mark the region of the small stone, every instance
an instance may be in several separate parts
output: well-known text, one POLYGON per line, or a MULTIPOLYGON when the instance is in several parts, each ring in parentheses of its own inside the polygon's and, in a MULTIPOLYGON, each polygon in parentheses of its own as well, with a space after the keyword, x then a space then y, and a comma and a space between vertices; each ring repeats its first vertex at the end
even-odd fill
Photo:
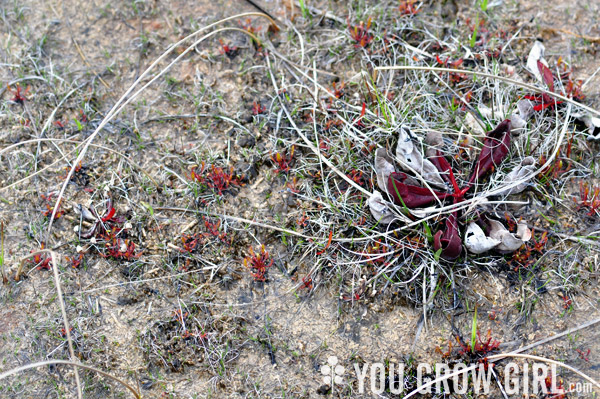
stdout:
POLYGON ((242 182, 246 183, 254 179, 258 176, 258 172, 253 164, 247 162, 239 161, 234 166, 234 170, 236 175, 241 177, 242 182))
POLYGON ((240 137, 237 141, 237 143, 240 147, 245 148, 250 148, 255 146, 256 142, 255 138, 249 135, 245 135, 240 137))

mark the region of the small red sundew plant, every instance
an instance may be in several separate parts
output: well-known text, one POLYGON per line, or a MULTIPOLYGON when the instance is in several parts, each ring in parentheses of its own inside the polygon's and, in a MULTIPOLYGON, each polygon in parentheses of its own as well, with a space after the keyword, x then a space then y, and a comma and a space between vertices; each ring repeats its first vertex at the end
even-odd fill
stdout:
POLYGON ((203 341, 207 338, 207 334, 205 333, 192 333, 187 330, 185 330, 181 336, 182 339, 187 340, 194 338, 201 339, 199 340, 203 341))
POLYGON ((345 83, 343 82, 339 82, 339 83, 334 81, 333 83, 332 81, 332 90, 330 90, 330 92, 335 98, 339 99, 343 97, 345 93, 344 89, 345 87, 345 83))
POLYGON ((276 154, 271 155, 271 159, 275 165, 277 174, 281 173, 285 173, 289 172, 292 164, 295 150, 295 146, 293 144, 289 150, 288 154, 283 154, 279 152, 275 153, 276 154))
POLYGON ((478 329, 477 334, 477 338, 474 345, 474 348, 471 347, 471 343, 464 344, 461 339, 457 336, 456 338, 461 348, 458 354, 462 357, 474 357, 478 359, 484 363, 486 370, 488 365, 486 357, 492 352, 498 349, 501 343, 501 342, 492 338, 491 334, 491 330, 488 330, 486 335, 483 340, 478 329))
POLYGON ((584 362, 589 362, 590 360, 589 356, 591 352, 590 348, 589 350, 588 348, 587 351, 585 351, 581 349, 576 349, 576 351, 579 355, 580 359, 586 361, 584 362))
POLYGON ((307 216, 305 211, 303 211, 303 213, 301 217, 300 217, 295 221, 297 226, 300 227, 305 227, 308 225, 309 217, 307 216))
POLYGON ((256 116, 257 115, 262 114, 266 112, 266 107, 262 105, 256 101, 254 101, 252 107, 252 114, 256 116))
POLYGON ((503 313, 502 309, 496 309, 492 308, 488 313, 488 319, 491 321, 495 321, 498 319, 498 315, 499 313, 503 313))
POLYGON ((261 29, 261 27, 254 27, 250 18, 248 18, 244 21, 239 21, 239 24, 241 28, 252 34, 256 35, 261 29))
POLYGON ((322 128, 323 128, 324 131, 329 131, 335 127, 338 127, 343 125, 343 121, 341 119, 337 118, 332 118, 334 119, 329 119, 322 128))
POLYGON ((181 239, 182 248, 182 252, 191 253, 195 252, 198 248, 202 245, 204 238, 199 232, 194 234, 182 234, 181 239))
POLYGON ((113 238, 110 242, 105 243, 107 254, 109 255, 101 255, 105 257, 110 257, 117 260, 125 260, 129 261, 134 260, 139 258, 143 254, 140 252, 136 253, 136 247, 134 242, 132 241, 120 238, 113 238))
POLYGON ((355 169, 351 169, 347 175, 350 179, 351 180, 360 186, 366 188, 367 190, 371 190, 373 184, 372 179, 368 178, 364 173, 363 171, 355 169))
MULTIPOLYGON (((72 179, 74 179, 78 174, 81 175, 83 167, 82 164, 82 162, 80 162, 75 166, 73 176, 72 174, 72 179)), ((65 175, 60 175, 61 180, 65 180, 68 176, 71 168, 72 167, 68 166, 64 168, 65 172, 66 172, 65 175)))
POLYGON ((245 267, 249 269, 251 274, 255 281, 259 282, 263 282, 267 280, 267 275, 268 269, 272 266, 274 261, 266 250, 264 245, 261 245, 260 252, 256 254, 252 247, 250 247, 249 252, 249 256, 246 257, 243 262, 245 267))
MULTIPOLYGON (((44 205, 46 209, 45 211, 42 211, 42 213, 45 217, 49 217, 53 214, 54 208, 54 200, 52 199, 55 194, 51 193, 47 196, 42 194, 40 197, 45 201, 44 205)), ((65 212, 63 211, 61 207, 62 203, 62 198, 58 205, 58 208, 55 215, 55 219, 59 219, 62 215, 63 216, 65 212)))
MULTIPOLYGON (((564 150, 564 157, 562 148, 561 152, 550 165, 543 169, 537 177, 541 184, 548 186, 551 184, 551 180, 555 180, 565 173, 569 172, 572 168, 571 157, 574 135, 571 134, 564 150)), ((544 165, 547 160, 546 155, 541 155, 539 161, 539 165, 544 165)))
POLYGON ((575 202, 577 202, 577 209, 586 208, 588 209, 587 215, 591 216, 598 215, 600 210, 600 187, 596 186, 592 187, 587 183, 579 182, 580 190, 580 198, 579 202, 574 198, 575 202))
MULTIPOLYGON (((66 330, 64 327, 60 329, 59 333, 62 339, 67 337, 66 330)), ((72 334, 73 332, 73 327, 70 327, 69 329, 69 333, 72 334)))
MULTIPOLYGON (((36 265, 36 269, 39 270, 51 270, 52 266, 52 261, 51 256, 46 253, 40 253, 42 254, 38 254, 34 255, 33 259, 31 259, 28 261, 36 265)), ((43 241, 40 245, 40 250, 46 249, 45 248, 45 244, 43 241)), ((32 250, 31 252, 36 252, 32 250)))
POLYGON ((385 264, 388 256, 386 255, 389 251, 389 248, 378 239, 375 243, 367 245, 364 253, 362 253, 367 259, 367 264, 385 264))
POLYGON ((577 101, 582 101, 586 98, 582 90, 583 80, 579 79, 575 80, 572 76, 572 68, 564 61, 562 57, 559 57, 557 61, 557 65, 560 71, 559 76, 564 86, 565 92, 567 97, 572 98, 577 101))
POLYGON ((77 116, 77 120, 82 123, 87 123, 89 120, 88 116, 85 114, 83 110, 79 110, 79 115, 77 116))
POLYGON ((539 254, 543 254, 548 239, 547 232, 543 232, 539 239, 535 239, 535 231, 532 231, 532 237, 530 242, 524 245, 517 251, 513 254, 509 264, 514 265, 514 271, 517 271, 521 268, 527 268, 535 264, 536 260, 532 258, 533 251, 539 254))
POLYGON ((300 192, 300 188, 299 190, 298 185, 297 177, 294 176, 293 178, 286 183, 286 188, 291 192, 296 194, 300 192))
MULTIPOLYGON (((449 57, 442 61, 442 59, 438 56, 440 55, 436 55, 436 59, 437 63, 443 67, 448 68, 453 68, 455 69, 462 65, 463 61, 462 58, 455 61, 450 61, 449 57)), ((463 73, 455 72, 451 72, 449 75, 452 83, 459 83, 467 79, 467 75, 463 73)))
POLYGON ((181 309, 177 309, 172 312, 172 319, 182 324, 183 324, 186 319, 188 318, 189 314, 189 312, 180 310, 181 309))
POLYGON ((367 141, 365 141, 362 146, 361 151, 364 155, 368 155, 372 154, 377 147, 378 146, 374 143, 370 143, 367 141))
POLYGON ((81 266, 84 260, 84 255, 83 253, 79 253, 78 255, 72 257, 66 256, 65 255, 65 259, 71 267, 71 268, 75 269, 79 269, 81 266))
POLYGON ((29 93, 30 89, 29 85, 25 90, 22 90, 21 85, 17 84, 15 89, 13 90, 7 83, 7 89, 13 94, 13 98, 10 100, 16 103, 22 105, 28 100, 26 97, 29 93))
POLYGON ((190 179, 206 186, 221 195, 228 189, 233 186, 241 186, 243 185, 237 176, 235 176, 233 167, 230 167, 228 171, 213 164, 209 169, 206 168, 206 164, 202 162, 199 173, 196 166, 192 167, 190 179))
POLYGON ((219 52, 220 54, 228 56, 229 58, 233 58, 237 53, 238 48, 237 46, 233 46, 229 44, 224 43, 223 39, 219 39, 220 46, 219 48, 219 52))
POLYGON ((561 378, 558 382, 554 383, 552 376, 545 377, 545 384, 548 392, 542 397, 545 399, 567 399, 566 392, 563 381, 561 378), (555 384, 556 391, 552 391, 555 384))
POLYGON ((340 300, 344 301, 345 302, 353 302, 358 301, 362 298, 365 293, 367 288, 366 285, 366 279, 362 278, 361 279, 358 284, 358 288, 357 288, 351 293, 342 293, 340 296, 340 300))
POLYGON ((413 16, 420 12, 420 9, 415 5, 417 1, 418 0, 400 0, 399 10, 401 15, 413 16))
POLYGON ((351 38, 355 41, 354 48, 365 48, 373 41, 374 37, 369 31, 372 21, 372 17, 368 17, 366 24, 364 21, 360 21, 358 25, 352 26, 349 25, 349 30, 351 38))
POLYGON ((220 231, 221 221, 220 219, 213 221, 210 219, 203 216, 203 222, 207 233, 203 236, 211 238, 216 238, 224 243, 228 243, 226 239, 227 235, 226 233, 220 231))

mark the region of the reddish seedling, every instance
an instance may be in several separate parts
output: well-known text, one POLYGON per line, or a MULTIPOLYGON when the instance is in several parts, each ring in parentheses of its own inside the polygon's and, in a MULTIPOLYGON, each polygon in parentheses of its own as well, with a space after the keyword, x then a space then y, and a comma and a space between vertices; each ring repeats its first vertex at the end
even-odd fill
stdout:
POLYGON ((477 334, 477 338, 473 349, 470 342, 466 344, 457 336, 456 338, 461 348, 458 355, 465 356, 474 356, 478 358, 485 358, 489 354, 499 348, 501 342, 492 338, 491 334, 491 330, 488 330, 486 335, 483 339, 478 329, 477 334))
POLYGON ((341 300, 347 302, 352 302, 359 301, 366 291, 366 279, 362 278, 358 284, 358 288, 351 293, 352 294, 341 294, 340 297, 341 300))
POLYGON ((142 255, 141 252, 136 253, 136 247, 134 242, 126 239, 118 238, 114 238, 110 241, 105 244, 108 255, 103 255, 104 257, 108 256, 114 259, 119 260, 125 260, 129 261, 137 259, 142 255))
POLYGON ((555 383, 551 375, 545 378, 545 384, 548 392, 542 397, 545 399, 567 399, 566 392, 562 379, 555 383))
MULTIPOLYGON (((73 174, 70 181, 74 181, 78 184, 85 186, 89 183, 89 177, 86 172, 87 168, 83 166, 81 162, 80 162, 75 166, 73 174)), ((68 166, 64 168, 65 170, 65 174, 59 177, 64 180, 68 177, 71 168, 72 167, 68 166)))
POLYGON ((252 109, 252 113, 253 115, 257 115, 262 114, 266 112, 266 107, 260 104, 259 102, 255 101, 253 103, 252 109))
POLYGON ((416 6, 417 0, 400 0, 400 4, 399 9, 401 15, 404 15, 413 16, 420 12, 420 9, 416 6))
POLYGON ((204 341, 206 339, 207 335, 206 333, 191 333, 187 330, 185 330, 182 335, 181 338, 185 340, 189 340, 193 338, 196 338, 202 340, 200 341, 204 341))
POLYGON ((225 233, 220 231, 221 221, 220 219, 213 221, 203 216, 203 221, 206 232, 205 237, 214 238, 218 239, 224 243, 227 243, 226 236, 228 235, 225 233))
POLYGON ((588 362, 590 361, 589 354, 590 356, 591 351, 590 349, 586 349, 588 350, 586 351, 580 349, 576 349, 576 351, 579 355, 580 359, 585 361, 588 362))
POLYGON ((219 39, 220 46, 219 49, 220 54, 222 54, 228 56, 229 58, 233 58, 237 54, 238 48, 237 46, 233 46, 229 44, 224 43, 223 39, 219 39))
POLYGON ((276 153, 270 156, 276 168, 276 173, 285 173, 289 172, 292 164, 295 150, 295 146, 293 144, 286 155, 279 152, 276 153))
POLYGON ((241 28, 254 35, 255 35, 262 29, 259 27, 254 27, 250 18, 248 18, 244 21, 240 21, 239 24, 241 28))
POLYGON ((362 104, 361 112, 358 118, 354 121, 354 125, 359 128, 364 128, 366 127, 363 121, 366 114, 366 104, 364 101, 362 104))
POLYGON ((547 235, 548 233, 547 232, 543 232, 539 239, 535 239, 535 231, 532 231, 532 235, 531 244, 527 244, 530 246, 531 250, 540 253, 540 254, 544 252, 546 244, 548 239, 547 235))
POLYGON ((577 209, 584 208, 588 209, 587 215, 592 216, 599 214, 600 208, 600 187, 596 186, 591 187, 588 183, 579 182, 580 190, 580 199, 577 205, 577 209))
POLYGON ((298 183, 297 179, 294 175, 294 177, 286 183, 286 187, 287 187, 289 191, 296 194, 300 192, 300 190, 297 185, 298 183))
POLYGON ((371 26, 372 21, 372 17, 368 17, 366 24, 364 21, 360 21, 358 25, 353 26, 349 26, 350 37, 355 41, 354 48, 365 48, 373 41, 374 37, 369 31, 371 26))
POLYGON ((387 261, 386 260, 388 256, 387 253, 389 253, 389 249, 386 245, 382 243, 380 239, 377 239, 374 243, 368 244, 365 250, 361 255, 364 255, 367 259, 367 264, 381 264, 385 265, 387 261))
POLYGON ((336 98, 339 99, 343 97, 345 93, 344 89, 345 87, 345 83, 343 82, 339 83, 334 81, 333 83, 332 81, 332 90, 330 90, 331 94, 336 98))
POLYGON ((496 321, 498 318, 498 314, 501 313, 502 313, 502 309, 491 309, 489 313, 488 314, 488 319, 491 321, 496 321))
POLYGON ((453 346, 452 341, 448 341, 448 349, 445 353, 440 346, 436 346, 435 350, 434 351, 442 356, 443 359, 448 359, 452 356, 452 352, 453 346))
POLYGON ((535 235, 535 231, 532 231, 532 237, 530 242, 524 245, 517 251, 513 254, 511 259, 509 263, 514 265, 514 269, 516 272, 520 268, 526 268, 532 266, 537 261, 532 256, 534 251, 539 254, 543 254, 548 239, 547 232, 543 232, 539 239, 536 239, 535 235))
POLYGON ((580 79, 574 80, 572 76, 572 70, 570 66, 564 61, 562 57, 559 57, 557 64, 558 67, 561 71, 559 75, 561 81, 562 81, 567 98, 568 97, 578 101, 581 101, 585 99, 585 95, 584 95, 582 90, 583 80, 580 79))
POLYGON ((323 127, 323 128, 324 131, 328 131, 335 127, 339 127, 339 126, 343 125, 343 121, 338 118, 332 118, 327 121, 323 127))
POLYGON ((313 280, 311 276, 309 275, 302 277, 302 284, 300 287, 300 288, 309 290, 310 292, 313 288, 313 280))
MULTIPOLYGON (((47 196, 42 194, 41 197, 45 202, 44 205, 46 209, 46 210, 42 211, 42 213, 45 217, 49 217, 53 214, 54 210, 55 201, 53 199, 55 193, 51 193, 47 196)), ((62 206, 62 198, 60 202, 59 200, 58 208, 55 215, 55 219, 58 219, 66 213, 62 210, 61 204, 62 206)))
MULTIPOLYGON (((455 61, 450 61, 449 57, 442 61, 442 59, 438 56, 440 55, 436 55, 436 60, 438 64, 446 68, 458 68, 463 62, 462 58, 455 61)), ((464 73, 454 72, 449 73, 452 84, 453 83, 459 83, 464 80, 468 78, 464 73)))
MULTIPOLYGON (((557 179, 565 173, 570 171, 572 167, 570 159, 573 141, 573 135, 571 135, 567 143, 565 152, 563 157, 563 151, 561 148, 561 154, 555 158, 555 160, 548 166, 542 170, 538 176, 538 178, 543 185, 550 185, 551 181, 557 179)), ((547 160, 546 156, 542 155, 539 160, 539 164, 544 165, 547 160)))
MULTIPOLYGON (((51 256, 46 253, 40 253, 42 254, 38 254, 34 255, 33 259, 28 260, 32 263, 35 264, 37 269, 40 270, 50 270, 52 267, 52 261, 51 256)), ((40 245, 40 250, 46 249, 45 248, 45 244, 43 241, 40 245)), ((30 251, 33 252, 35 251, 30 251)))
POLYGON ((249 255, 245 258, 243 262, 245 267, 247 267, 250 271, 251 276, 253 277, 256 282, 261 281, 263 282, 267 280, 267 275, 268 269, 272 266, 274 261, 266 250, 264 245, 261 245, 259 253, 256 253, 251 247, 249 250, 249 255))
MULTIPOLYGON (((60 333, 61 338, 65 338, 67 337, 66 330, 64 327, 62 328, 61 328, 59 333, 60 333)), ((69 330, 70 335, 73 331, 73 327, 70 327, 69 330)))
POLYGON ((173 320, 174 320, 182 324, 186 321, 185 320, 189 317, 189 312, 180 310, 181 309, 177 309, 173 311, 172 316, 173 320))
POLYGON ((202 162, 199 172, 196 167, 193 167, 191 171, 191 179, 201 184, 205 185, 214 191, 221 195, 232 186, 241 186, 243 185, 237 176, 235 176, 233 166, 226 170, 211 164, 210 170, 206 168, 206 164, 202 162))
POLYGON ((79 114, 77 118, 78 121, 82 123, 87 123, 89 120, 88 115, 85 114, 83 110, 79 110, 79 114))
POLYGON ((194 234, 182 234, 181 240, 182 248, 182 252, 193 253, 203 244, 204 238, 199 232, 194 234))
POLYGON ((7 87, 9 91, 13 94, 13 98, 11 100, 16 103, 22 105, 28 100, 26 97, 29 93, 30 89, 29 85, 25 90, 22 90, 22 87, 18 84, 16 85, 16 89, 13 90, 7 83, 7 87))
POLYGON ((78 255, 72 257, 66 256, 65 255, 65 259, 71 267, 71 268, 76 269, 80 268, 84 260, 84 255, 83 253, 79 253, 78 255))

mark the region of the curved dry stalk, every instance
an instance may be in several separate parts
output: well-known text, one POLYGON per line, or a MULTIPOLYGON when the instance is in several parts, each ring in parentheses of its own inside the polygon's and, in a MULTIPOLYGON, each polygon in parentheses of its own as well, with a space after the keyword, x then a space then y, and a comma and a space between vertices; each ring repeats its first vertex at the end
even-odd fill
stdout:
MULTIPOLYGON (((247 219, 235 216, 204 211, 183 208, 171 207, 153 207, 154 210, 159 210, 181 212, 186 212, 200 214, 204 214, 210 216, 216 217, 220 217, 242 223, 248 224, 273 230, 292 235, 296 236, 301 237, 308 240, 319 240, 323 238, 323 237, 310 236, 291 230, 286 229, 247 219)), ((336 238, 332 240, 337 241, 336 238)))
POLYGON ((559 99, 572 105, 577 106, 585 110, 598 116, 600 116, 600 111, 594 109, 583 104, 577 102, 572 99, 557 93, 522 82, 512 79, 487 73, 461 69, 439 67, 421 66, 382 66, 374 68, 376 70, 416 70, 442 72, 460 73, 498 80, 531 90, 538 93, 542 93, 559 99))
POLYGON ((501 354, 488 356, 486 360, 503 359, 507 357, 521 358, 554 364, 563 368, 570 370, 594 385, 598 388, 600 388, 600 384, 591 377, 576 369, 564 363, 550 359, 538 356, 532 355, 513 353, 509 353, 505 354, 501 354))
MULTIPOLYGON (((146 88, 166 72, 172 66, 202 41, 215 34, 226 29, 221 29, 210 33, 197 40, 177 57, 168 66, 164 68, 152 79, 132 96, 128 97, 139 83, 149 74, 151 70, 181 44, 207 30, 217 25, 233 19, 249 16, 258 16, 263 17, 269 20, 273 26, 277 27, 276 22, 264 13, 250 12, 228 17, 202 28, 187 36, 171 46, 148 67, 127 90, 120 98, 106 115, 95 130, 85 141, 81 151, 71 167, 60 190, 52 213, 50 217, 47 232, 49 236, 58 209, 58 205, 62 199, 67 186, 75 171, 75 167, 84 157, 91 143, 108 122, 109 122, 130 102, 146 88)), ((246 31, 246 33, 254 37, 251 33, 246 31)), ((231 29, 239 29, 237 28, 228 28, 231 29)))
MULTIPOLYGON (((349 184, 367 196, 371 196, 371 193, 355 182, 338 169, 333 163, 323 156, 319 150, 302 132, 297 126, 287 109, 279 97, 276 97, 280 100, 280 104, 286 115, 291 125, 300 137, 304 140, 307 145, 317 156, 320 162, 324 163, 333 171, 337 174, 349 184)), ((270 77, 276 93, 280 92, 275 79, 274 73, 271 69, 271 64, 268 54, 266 57, 268 68, 270 72, 270 77)))
MULTIPOLYGON (((15 276, 15 280, 19 282, 20 273, 24 265, 25 260, 40 254, 43 253, 50 253, 52 260, 52 269, 56 287, 58 299, 62 315, 70 356, 72 361, 76 363, 76 359, 70 332, 70 328, 64 304, 63 297, 58 270, 58 255, 55 251, 48 249, 43 249, 32 253, 22 258, 20 262, 19 267, 15 276)), ((82 399, 82 389, 78 370, 75 367, 74 372, 77 388, 78 398, 82 399)), ((1 374, 0 379, 1 379, 4 374, 1 374)))
POLYGON ((142 397, 133 387, 124 381, 103 371, 93 367, 78 362, 72 361, 60 360, 50 360, 34 363, 29 364, 15 368, 0 374, 0 380, 1 380, 11 375, 30 369, 48 365, 58 364, 62 364, 74 366, 74 369, 80 368, 89 370, 97 373, 103 376, 113 380, 125 386, 128 390, 132 392, 137 399, 141 399, 142 397))
MULTIPOLYGON (((513 353, 505 353, 503 354, 493 355, 486 358, 488 360, 500 360, 509 357, 513 357, 524 358, 537 361, 555 364, 571 371, 583 378, 597 387, 600 388, 600 384, 592 378, 572 367, 561 362, 546 358, 532 355, 513 353)), ((475 364, 464 369, 445 375, 439 377, 421 386, 407 394, 403 399, 407 399, 415 395, 421 391, 447 379, 467 373, 479 367, 479 364, 475 364)))
POLYGON ((2 278, 3 284, 7 284, 8 283, 8 279, 6 276, 4 269, 5 258, 4 257, 4 231, 6 222, 4 220, 0 219, 0 273, 2 278))
POLYGON ((434 385, 439 382, 449 379, 453 377, 465 374, 469 372, 478 368, 479 363, 449 374, 445 374, 420 386, 402 398, 407 399, 415 395, 421 391, 430 387, 434 385))
MULTIPOLYGON (((141 172, 158 188, 158 184, 146 170, 132 160, 126 155, 118 151, 102 145, 92 143, 90 146, 103 149, 119 156, 131 166, 141 172)), ((61 157, 56 160, 51 164, 31 174, 24 178, 12 183, 8 186, 0 187, 0 191, 3 190, 8 189, 24 182, 50 168, 54 165, 63 160, 70 161, 65 157, 78 150, 79 146, 74 148, 63 155, 61 152, 61 157)), ((84 142, 70 139, 50 138, 38 138, 20 142, 12 145, 0 151, 0 155, 5 152, 13 148, 30 143, 41 142, 55 142, 55 141, 75 144, 79 145, 84 142)))

